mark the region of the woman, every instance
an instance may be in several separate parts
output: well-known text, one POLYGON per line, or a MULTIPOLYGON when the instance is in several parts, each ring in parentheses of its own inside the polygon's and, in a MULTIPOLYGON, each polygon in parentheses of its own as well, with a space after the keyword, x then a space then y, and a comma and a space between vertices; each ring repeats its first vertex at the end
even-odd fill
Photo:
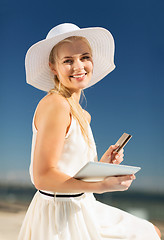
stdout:
MULTIPOLYGON (((130 175, 118 177, 108 177, 102 181, 98 182, 87 182, 78 180, 73 177, 78 170, 89 161, 97 161, 96 147, 89 124, 91 119, 89 113, 82 109, 79 103, 80 97, 83 89, 93 85, 114 69, 113 56, 114 58, 114 42, 112 36, 106 29, 100 28, 91 28, 81 29, 73 24, 62 24, 53 28, 48 34, 46 39, 37 43, 30 48, 26 56, 26 70, 27 82, 35 87, 49 92, 39 103, 36 109, 33 120, 33 135, 30 173, 32 181, 38 190, 33 199, 27 213, 19 235, 19 240, 75 240, 79 239, 83 240, 122 239, 155 240, 159 239, 154 227, 151 223, 133 216, 118 209, 110 207, 95 200, 92 193, 102 193, 106 192, 127 190, 136 176, 130 175)), ((100 161, 118 164, 123 161, 123 151, 116 153, 114 151, 118 146, 113 144, 104 154, 100 161)))

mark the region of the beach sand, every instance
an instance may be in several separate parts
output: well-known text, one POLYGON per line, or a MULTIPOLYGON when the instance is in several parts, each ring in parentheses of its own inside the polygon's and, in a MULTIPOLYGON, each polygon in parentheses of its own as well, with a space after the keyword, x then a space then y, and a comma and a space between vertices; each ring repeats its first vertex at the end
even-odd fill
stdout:
POLYGON ((10 213, 0 212, 0 240, 17 240, 19 231, 21 226, 21 224, 24 218, 25 214, 25 212, 14 213, 10 213))
MULTIPOLYGON (((26 212, 28 207, 27 205, 15 204, 8 203, 4 202, 0 202, 0 240, 17 240, 18 234, 26 212)), ((161 231, 163 236, 164 236, 164 222, 159 222, 155 221, 157 222, 153 222, 160 230, 161 231)), ((40 239, 35 239, 38 240, 40 239)))
POLYGON ((19 231, 24 218, 26 212, 28 207, 27 208, 27 204, 20 204, 4 202, 0 201, 0 240, 17 240, 19 231))

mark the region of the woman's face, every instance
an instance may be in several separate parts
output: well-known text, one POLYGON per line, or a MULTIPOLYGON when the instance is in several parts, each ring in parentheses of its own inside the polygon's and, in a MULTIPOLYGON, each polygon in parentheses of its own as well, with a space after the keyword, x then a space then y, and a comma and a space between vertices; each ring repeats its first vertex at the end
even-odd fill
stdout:
POLYGON ((92 76, 93 68, 93 64, 92 55, 90 51, 89 46, 82 40, 77 39, 79 40, 74 40, 71 42, 64 43, 58 46, 57 51, 57 59, 54 65, 50 64, 51 68, 53 72, 57 76, 59 80, 63 85, 69 89, 74 92, 82 89, 86 87, 88 84, 92 76))

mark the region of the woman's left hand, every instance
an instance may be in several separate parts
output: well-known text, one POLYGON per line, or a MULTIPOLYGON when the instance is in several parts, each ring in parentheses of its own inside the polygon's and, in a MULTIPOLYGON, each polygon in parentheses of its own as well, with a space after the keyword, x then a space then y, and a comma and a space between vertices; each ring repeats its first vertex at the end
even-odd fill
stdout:
POLYGON ((100 162, 111 163, 115 164, 119 164, 123 161, 124 153, 123 155, 124 150, 122 149, 118 152, 120 153, 115 152, 115 151, 118 147, 118 145, 111 145, 108 149, 104 154, 100 160, 100 162))

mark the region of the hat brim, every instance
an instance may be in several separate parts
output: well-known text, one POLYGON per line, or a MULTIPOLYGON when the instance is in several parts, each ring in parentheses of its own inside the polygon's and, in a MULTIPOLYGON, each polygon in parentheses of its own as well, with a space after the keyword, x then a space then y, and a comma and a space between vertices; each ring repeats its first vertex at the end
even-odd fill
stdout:
POLYGON ((54 88, 53 75, 50 70, 49 65, 49 56, 52 49, 56 44, 68 37, 73 36, 81 36, 86 38, 89 42, 91 46, 93 55, 93 60, 94 68, 92 77, 89 83, 86 88, 87 88, 95 84, 103 78, 108 74, 115 68, 114 61, 114 40, 111 34, 108 30, 98 27, 93 28, 85 28, 61 34, 51 38, 42 40, 30 47, 27 53, 25 58, 26 78, 27 83, 39 89, 47 92, 51 89, 54 88))

